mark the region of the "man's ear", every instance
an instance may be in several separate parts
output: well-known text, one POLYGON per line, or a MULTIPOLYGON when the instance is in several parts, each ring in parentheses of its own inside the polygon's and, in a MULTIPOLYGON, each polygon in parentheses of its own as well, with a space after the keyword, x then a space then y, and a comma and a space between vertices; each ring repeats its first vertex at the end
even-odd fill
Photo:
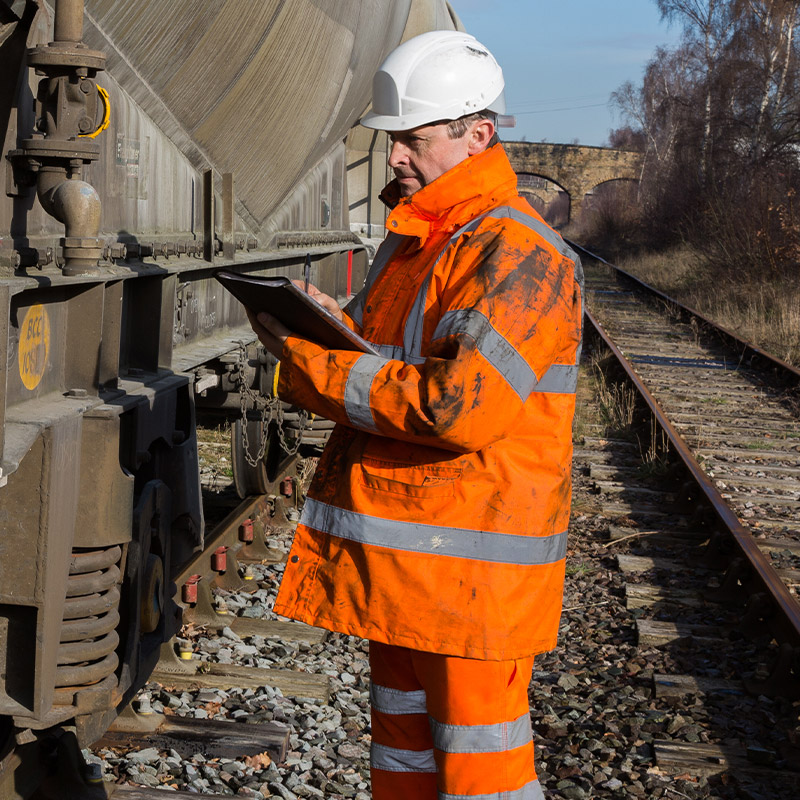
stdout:
POLYGON ((468 143, 468 154, 471 156, 481 152, 487 148, 495 132, 495 125, 490 119, 481 119, 473 123, 473 124, 468 134, 469 138, 468 143))

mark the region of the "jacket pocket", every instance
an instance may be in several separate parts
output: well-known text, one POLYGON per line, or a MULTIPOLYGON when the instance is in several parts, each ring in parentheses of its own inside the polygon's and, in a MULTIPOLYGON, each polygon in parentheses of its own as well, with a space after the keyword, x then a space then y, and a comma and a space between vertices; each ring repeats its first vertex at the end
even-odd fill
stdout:
POLYGON ((421 498, 448 497, 454 494, 455 485, 461 475, 462 470, 458 467, 449 467, 434 465, 413 465, 363 457, 361 463, 361 483, 366 487, 377 491, 421 498))

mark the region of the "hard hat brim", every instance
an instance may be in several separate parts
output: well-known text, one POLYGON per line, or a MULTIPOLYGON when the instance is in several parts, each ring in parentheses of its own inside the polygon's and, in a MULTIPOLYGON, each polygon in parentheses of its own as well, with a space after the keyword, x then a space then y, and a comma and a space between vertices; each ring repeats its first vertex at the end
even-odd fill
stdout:
MULTIPOLYGON (((463 108, 459 107, 448 114, 446 110, 438 109, 438 114, 429 110, 414 114, 392 115, 378 114, 370 109, 359 122, 361 126, 371 129, 386 131, 403 131, 430 124, 458 119, 464 116, 468 116, 471 112, 464 113, 463 108)), ((502 89, 499 95, 481 111, 487 110, 502 116, 506 111, 504 93, 502 89)))

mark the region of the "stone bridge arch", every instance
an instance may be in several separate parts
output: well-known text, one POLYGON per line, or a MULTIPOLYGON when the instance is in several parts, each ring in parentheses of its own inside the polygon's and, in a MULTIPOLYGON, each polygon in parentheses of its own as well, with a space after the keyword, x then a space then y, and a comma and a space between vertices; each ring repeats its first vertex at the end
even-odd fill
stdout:
POLYGON ((543 215, 549 224, 557 226, 568 223, 570 201, 569 194, 564 187, 547 178, 527 172, 517 172, 517 189, 521 196, 525 197, 538 212, 543 215))
POLYGON ((642 154, 634 152, 601 147, 547 143, 514 142, 502 142, 515 172, 537 175, 561 186, 570 196, 570 218, 578 217, 582 207, 584 196, 600 184, 621 179, 638 181, 642 164, 642 154))

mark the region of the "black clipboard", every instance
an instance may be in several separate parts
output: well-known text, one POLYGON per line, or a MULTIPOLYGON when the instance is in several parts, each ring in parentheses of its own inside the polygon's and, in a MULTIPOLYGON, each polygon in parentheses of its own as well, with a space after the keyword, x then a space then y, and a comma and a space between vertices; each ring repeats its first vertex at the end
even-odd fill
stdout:
POLYGON ((287 277, 267 277, 236 273, 228 270, 219 270, 213 275, 224 287, 249 309, 257 313, 264 310, 279 320, 291 331, 328 349, 353 350, 375 355, 379 355, 375 348, 339 320, 287 277))

